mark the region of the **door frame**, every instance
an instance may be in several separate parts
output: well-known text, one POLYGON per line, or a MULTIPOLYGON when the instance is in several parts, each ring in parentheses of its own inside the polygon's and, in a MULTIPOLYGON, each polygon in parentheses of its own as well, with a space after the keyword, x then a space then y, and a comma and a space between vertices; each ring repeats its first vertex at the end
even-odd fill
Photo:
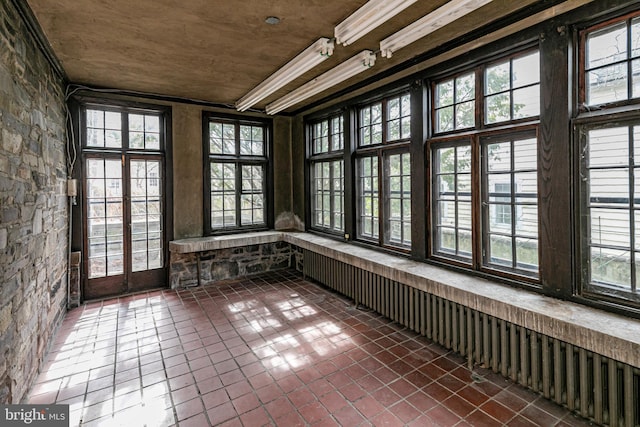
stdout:
MULTIPOLYGON (((141 289, 131 291, 121 288, 119 292, 106 295, 87 294, 88 286, 87 255, 84 247, 86 234, 84 213, 85 197, 84 180, 86 156, 87 152, 83 149, 86 136, 86 110, 93 108, 145 114, 157 114, 161 117, 160 124, 161 141, 164 145, 163 156, 164 175, 163 226, 164 230, 163 249, 163 266, 162 281, 151 288, 168 288, 170 284, 169 276, 170 272, 169 242, 174 239, 173 214, 173 166, 172 143, 172 106, 154 104, 108 96, 97 96, 89 90, 80 90, 67 100, 70 117, 68 124, 68 131, 70 131, 68 169, 68 173, 70 177, 77 180, 77 195, 72 200, 71 219, 71 252, 82 252, 81 281, 80 285, 81 303, 88 300, 115 297, 147 290, 141 289)), ((103 151, 121 155, 127 151, 123 149, 111 151, 103 151)), ((91 155, 97 152, 93 149, 91 155)), ((136 158, 135 153, 131 158, 136 158)))

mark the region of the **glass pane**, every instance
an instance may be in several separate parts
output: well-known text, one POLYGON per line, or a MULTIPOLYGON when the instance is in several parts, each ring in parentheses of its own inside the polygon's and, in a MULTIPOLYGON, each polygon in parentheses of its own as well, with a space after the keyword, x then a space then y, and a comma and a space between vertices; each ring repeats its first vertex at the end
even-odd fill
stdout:
POLYGON ((516 231, 519 236, 528 237, 537 239, 538 235, 538 210, 537 206, 529 205, 524 206, 517 206, 516 209, 517 210, 515 219, 516 223, 516 231))
POLYGON ((590 219, 591 225, 590 244, 593 246, 613 246, 626 249, 630 249, 630 224, 629 211, 625 209, 615 209, 593 208, 590 211, 590 219))
POLYGON ((143 132, 145 129, 144 121, 144 117, 143 115, 135 114, 130 114, 128 115, 129 125, 129 130, 132 131, 136 131, 143 132))
POLYGON ((516 241, 516 248, 517 268, 533 271, 537 273, 539 264, 538 253, 538 243, 537 239, 517 238, 516 241))
POLYGON ((210 154, 222 154, 222 123, 209 123, 210 135, 210 154))
POLYGON ((510 89, 510 69, 509 62, 505 62, 487 68, 485 74, 485 95, 489 95, 505 91, 510 89))
POLYGON ((597 69, 587 72, 587 104, 593 105, 624 100, 628 98, 627 79, 627 66, 625 62, 622 64, 616 64, 597 69))
POLYGON ((142 132, 130 132, 129 135, 129 146, 130 148, 139 149, 144 149, 145 144, 144 139, 144 133, 142 132))
POLYGON ((90 147, 104 147, 105 142, 104 131, 103 129, 95 129, 87 128, 87 138, 86 145, 90 147))
POLYGON ((467 101, 469 102, 462 103, 456 106, 456 128, 458 129, 471 127, 475 126, 475 101, 467 101))
POLYGON ((589 181, 590 203, 595 204, 619 205, 625 207, 630 206, 629 193, 629 174, 627 169, 599 169, 590 171, 589 181))
POLYGON ((146 117, 145 115, 145 132, 150 133, 158 133, 160 132, 159 123, 159 117, 157 116, 151 116, 147 115, 146 117))
POLYGON ((640 60, 633 60, 632 63, 632 94, 631 96, 635 98, 640 97, 640 60))
POLYGON ((122 170, 121 161, 117 159, 87 159, 86 164, 87 209, 87 232, 88 254, 90 258, 88 276, 94 278, 123 273, 122 259, 123 233, 122 184, 121 180, 122 170))
POLYGON ((109 111, 105 112, 105 129, 117 130, 121 130, 121 124, 122 118, 121 113, 117 112, 107 112, 109 111))
POLYGON ((627 289, 631 289, 631 260, 630 253, 626 250, 621 250, 596 247, 591 248, 591 261, 590 265, 591 281, 594 282, 623 287, 627 289))
POLYGON ((436 85, 436 109, 444 106, 448 106, 453 104, 454 88, 453 80, 448 80, 448 81, 440 83, 436 85))
POLYGON ((588 134, 588 145, 589 149, 588 154, 589 167, 616 166, 625 166, 629 164, 629 133, 627 127, 616 127, 606 129, 590 130, 588 134))
POLYGON ((594 68, 624 60, 627 58, 627 30, 625 22, 590 33, 587 39, 586 56, 587 68, 594 68))
POLYGON ((458 227, 466 229, 471 229, 471 212, 472 210, 470 202, 458 202, 458 227))
POLYGON ((104 128, 104 112, 99 110, 86 110, 86 126, 92 128, 104 128))
POLYGON ((535 85, 513 91, 513 118, 515 119, 536 116, 540 114, 540 102, 539 85, 535 85))
POLYGON ((153 133, 147 133, 145 136, 145 148, 151 150, 156 150, 160 149, 160 141, 159 134, 153 133))
POLYGON ((493 172, 498 171, 506 171, 511 170, 511 146, 510 142, 501 142, 499 143, 489 144, 487 148, 488 158, 488 165, 489 171, 493 172))
POLYGON ((529 172, 525 173, 514 173, 515 193, 516 197, 515 202, 519 204, 537 204, 537 172, 529 172))
POLYGON ((534 84, 540 82, 540 70, 539 51, 526 56, 514 59, 512 63, 512 77, 513 81, 512 86, 515 88, 534 84))
POLYGON ((443 108, 436 110, 436 119, 437 127, 436 132, 443 132, 450 131, 454 129, 454 120, 453 116, 454 108, 455 107, 451 106, 449 107, 443 108))
POLYGON ((388 111, 388 119, 391 120, 398 119, 400 116, 400 99, 398 98, 393 98, 388 101, 387 105, 388 111))
POLYGON ((512 242, 510 237, 503 236, 492 234, 494 235, 490 235, 490 249, 489 247, 490 256, 487 262, 512 267, 513 265, 512 242))
POLYGON ((475 75, 472 73, 456 78, 456 87, 455 102, 460 103, 471 100, 475 99, 475 75))
POLYGON ((537 141, 534 137, 529 139, 516 141, 514 145, 514 170, 531 170, 537 168, 537 141))
POLYGON ((637 17, 632 20, 631 25, 631 57, 633 58, 640 57, 640 18, 637 17))
POLYGON ((155 261, 152 265, 149 261, 151 251, 157 252, 161 245, 162 215, 160 198, 162 185, 161 162, 157 160, 130 160, 131 215, 132 271, 142 271, 152 268, 162 268, 163 258, 154 254, 155 261))
POLYGON ((122 147, 122 136, 121 131, 111 130, 105 130, 105 147, 110 148, 118 148, 122 147))
POLYGON ((502 121, 506 121, 511 119, 510 93, 503 93, 496 95, 490 96, 486 98, 486 123, 496 123, 502 121))

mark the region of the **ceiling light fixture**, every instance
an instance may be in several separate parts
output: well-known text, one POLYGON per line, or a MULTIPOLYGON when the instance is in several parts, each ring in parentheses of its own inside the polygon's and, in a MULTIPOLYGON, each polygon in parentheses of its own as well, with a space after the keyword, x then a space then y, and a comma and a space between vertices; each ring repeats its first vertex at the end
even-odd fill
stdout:
POLYGON ((416 2, 418 0, 370 0, 356 11, 335 27, 334 35, 338 43, 344 46, 351 44, 366 34, 416 2))
POLYGON ((442 27, 466 15, 491 2, 493 0, 452 0, 406 27, 381 41, 380 44, 381 55, 387 58, 391 58, 394 52, 420 39, 442 27))
POLYGON ((375 64, 376 58, 376 54, 372 51, 368 50, 364 50, 341 64, 310 81, 274 102, 271 103, 266 106, 266 113, 272 115, 292 106, 352 77, 371 68, 375 64))
POLYGON ((255 104, 300 76, 331 56, 333 54, 334 46, 333 40, 325 37, 318 40, 289 62, 283 66, 239 100, 235 104, 237 111, 245 111, 255 104))

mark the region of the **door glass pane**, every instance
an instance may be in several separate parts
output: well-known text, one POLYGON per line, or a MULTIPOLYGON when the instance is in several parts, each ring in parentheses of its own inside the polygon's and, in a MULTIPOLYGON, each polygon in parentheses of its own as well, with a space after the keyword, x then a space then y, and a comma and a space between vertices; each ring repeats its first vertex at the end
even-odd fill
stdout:
POLYGON ((162 237, 163 225, 161 202, 162 177, 160 173, 162 163, 158 160, 131 160, 130 165, 131 219, 131 240, 132 272, 141 271, 163 267, 162 247, 163 243, 162 237))
POLYGON ((88 268, 89 279, 116 275, 124 273, 123 256, 123 209, 122 186, 122 171, 120 159, 88 159, 86 164, 87 224, 88 256, 89 261, 88 268))

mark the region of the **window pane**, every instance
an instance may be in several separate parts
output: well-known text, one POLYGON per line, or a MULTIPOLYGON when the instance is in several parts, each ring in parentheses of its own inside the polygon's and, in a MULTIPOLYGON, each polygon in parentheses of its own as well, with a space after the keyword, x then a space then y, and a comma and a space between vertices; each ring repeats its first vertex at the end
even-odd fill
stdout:
POLYGON ((505 137, 501 142, 483 142, 483 155, 485 159, 485 175, 482 198, 484 222, 488 228, 483 231, 483 242, 487 242, 482 264, 491 268, 507 269, 516 272, 532 275, 538 274, 538 248, 537 169, 537 144, 535 138, 505 137))
POLYGON ((519 89, 513 91, 513 118, 516 119, 540 115, 540 96, 539 92, 540 88, 539 85, 534 85, 519 89))
POLYGON ((366 157, 359 160, 358 164, 359 178, 358 194, 359 202, 359 234, 361 237, 374 238, 378 238, 378 179, 378 157, 366 157))
POLYGON ((587 104, 592 105, 618 101, 627 99, 628 95, 627 84, 627 73, 626 64, 616 64, 587 72, 587 104))
POLYGON ((627 30, 625 22, 590 33, 587 38, 586 61, 589 69, 605 65, 624 60, 627 58, 627 30))
POLYGON ((448 106, 453 104, 454 88, 453 80, 448 80, 448 81, 440 83, 436 85, 436 107, 439 108, 444 106, 448 106))
POLYGON ((485 86, 485 94, 489 95, 505 91, 510 89, 510 65, 508 61, 500 64, 494 65, 486 69, 485 86))
POLYGON ((512 69, 513 89, 538 83, 540 80, 539 52, 537 51, 529 55, 514 59, 512 65, 512 69))
POLYGON ((494 123, 511 120, 511 106, 510 104, 511 100, 509 92, 497 95, 486 97, 486 123, 494 123))
POLYGON ((434 149, 434 180, 435 186, 433 193, 435 197, 436 207, 434 214, 434 221, 436 225, 436 231, 433 236, 434 251, 440 255, 458 258, 468 263, 472 255, 471 228, 471 202, 470 146, 466 144, 453 147, 443 147, 434 149))

